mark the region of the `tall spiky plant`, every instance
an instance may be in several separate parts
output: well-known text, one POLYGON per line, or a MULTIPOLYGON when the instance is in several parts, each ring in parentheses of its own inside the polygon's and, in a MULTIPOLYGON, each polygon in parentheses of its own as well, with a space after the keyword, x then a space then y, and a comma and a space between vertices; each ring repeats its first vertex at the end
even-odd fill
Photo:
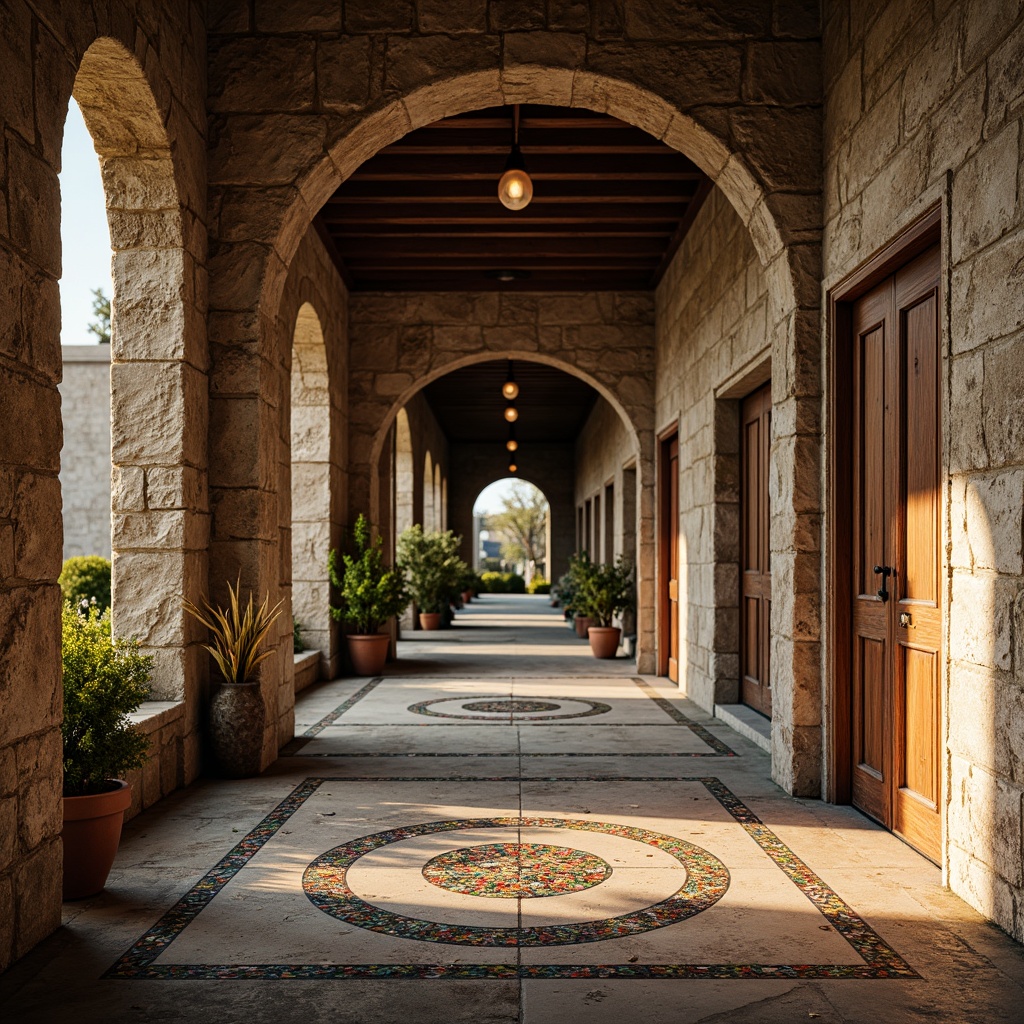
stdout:
POLYGON ((226 683, 239 684, 251 681, 258 665, 273 654, 272 650, 259 650, 271 627, 280 613, 283 601, 269 609, 269 594, 257 610, 251 591, 244 612, 240 605, 240 577, 233 588, 229 582, 230 608, 215 608, 204 598, 201 608, 186 599, 182 601, 183 608, 209 630, 212 636, 212 643, 202 645, 213 657, 226 683))

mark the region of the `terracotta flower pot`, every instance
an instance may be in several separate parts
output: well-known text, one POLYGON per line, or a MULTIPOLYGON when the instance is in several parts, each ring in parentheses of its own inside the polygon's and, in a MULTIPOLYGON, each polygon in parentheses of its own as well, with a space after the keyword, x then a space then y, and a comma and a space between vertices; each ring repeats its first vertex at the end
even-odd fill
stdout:
POLYGON ((442 613, 426 613, 420 612, 419 618, 421 629, 427 631, 441 629, 442 613))
POLYGON ((116 784, 116 788, 103 793, 63 798, 63 825, 61 836, 63 847, 63 899, 68 900, 82 899, 97 894, 103 889, 116 855, 123 824, 124 814, 131 802, 131 787, 122 780, 110 780, 116 784))
POLYGON ((231 778, 242 778, 259 774, 261 767, 266 711, 259 682, 240 684, 221 684, 211 699, 209 710, 209 727, 211 746, 217 768, 221 775, 231 778))
POLYGON ((373 635, 351 635, 347 636, 350 657, 355 674, 362 676, 373 676, 380 675, 383 671, 389 649, 390 637, 386 634, 377 634, 373 635))
POLYGON ((592 652, 597 659, 612 659, 616 657, 621 635, 621 629, 617 627, 601 627, 591 625, 589 629, 589 641, 592 652))
POLYGON ((466 591, 462 592, 462 599, 465 604, 469 604, 472 599, 472 595, 471 591, 466 591))
POLYGON ((583 616, 575 616, 575 625, 577 636, 581 639, 587 638, 589 626, 590 626, 590 618, 583 616))

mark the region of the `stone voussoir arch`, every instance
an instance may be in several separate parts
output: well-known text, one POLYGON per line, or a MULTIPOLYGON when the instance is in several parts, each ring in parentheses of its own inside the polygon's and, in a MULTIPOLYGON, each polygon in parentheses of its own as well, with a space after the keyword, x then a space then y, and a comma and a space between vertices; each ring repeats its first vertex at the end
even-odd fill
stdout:
MULTIPOLYGON (((538 32, 505 37, 501 46, 481 49, 473 61, 463 50, 476 44, 436 37, 389 50, 386 80, 393 92, 387 96, 371 81, 366 101, 326 115, 323 132, 296 134, 291 198, 282 201, 280 193, 249 194, 248 223, 261 223, 260 238, 219 245, 214 261, 211 289, 212 323, 222 306, 229 321, 237 324, 239 309, 275 309, 289 262, 315 213, 345 178, 375 153, 411 131, 444 117, 495 105, 530 102, 580 107, 607 113, 643 129, 691 158, 723 193, 746 225, 764 271, 768 290, 774 409, 772 555, 781 585, 772 605, 774 716, 773 723, 773 775, 787 790, 804 795, 820 794, 821 705, 820 580, 806 568, 820 558, 821 544, 812 522, 821 512, 820 362, 820 104, 747 103, 738 86, 740 63, 688 61, 686 47, 662 54, 659 44, 568 38, 538 32), (426 61, 420 47, 434 47, 426 61)), ((232 154, 225 154, 212 185, 259 179, 260 146, 238 145, 234 161, 257 159, 253 167, 232 166, 232 154)), ((641 535, 653 535, 653 487, 641 487, 641 535)), ((266 318, 251 319, 249 342, 266 351, 266 318)), ((653 437, 639 460, 653 470, 653 437)), ((272 403, 262 391, 256 397, 270 416, 272 403)))

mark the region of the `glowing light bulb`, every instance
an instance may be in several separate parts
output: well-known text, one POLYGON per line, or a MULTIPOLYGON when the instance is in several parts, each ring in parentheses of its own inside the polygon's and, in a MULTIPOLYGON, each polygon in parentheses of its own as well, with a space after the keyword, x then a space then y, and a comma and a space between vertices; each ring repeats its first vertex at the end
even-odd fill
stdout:
POLYGON ((515 211, 525 208, 533 198, 533 183, 526 169, 518 144, 514 144, 506 164, 505 169, 498 183, 498 198, 506 208, 515 211))
POLYGON ((518 442, 514 439, 509 439, 506 443, 506 447, 509 452, 515 452, 518 448, 518 442))
POLYGON ((515 407, 510 405, 504 411, 504 417, 508 423, 514 423, 518 418, 518 411, 515 407))
POLYGON ((519 395, 519 386, 513 381, 508 381, 502 385, 502 393, 505 398, 510 401, 514 400, 519 395))
POLYGON ((518 466, 512 461, 509 465, 508 469, 510 473, 516 473, 518 466))

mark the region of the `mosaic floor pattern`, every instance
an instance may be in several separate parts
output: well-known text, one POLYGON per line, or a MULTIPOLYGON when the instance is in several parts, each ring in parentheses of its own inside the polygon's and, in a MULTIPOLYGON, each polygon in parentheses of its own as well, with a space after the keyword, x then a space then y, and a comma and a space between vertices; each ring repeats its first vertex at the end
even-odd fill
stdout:
POLYGON ((368 794, 404 796, 403 817, 446 796, 450 807, 474 799, 480 809, 513 800, 516 778, 472 779, 383 777, 309 777, 289 794, 109 969, 106 977, 123 979, 282 978, 780 978, 889 979, 918 977, 916 971, 862 917, 717 777, 560 778, 520 795, 532 805, 564 801, 566 786, 589 794, 587 800, 623 802, 641 792, 658 794, 651 803, 701 804, 676 830, 706 836, 701 844, 633 822, 536 814, 470 815, 401 824, 356 835, 368 794), (742 915, 761 904, 770 905, 790 932, 773 944, 742 931, 742 915), (306 960, 258 959, 271 949, 306 948, 306 960), (260 941, 253 930, 269 917, 283 922, 260 941), (760 957, 786 948, 803 955, 792 961, 760 957), (728 953, 747 952, 744 959, 714 959, 728 953), (329 839, 340 832, 354 833, 340 844, 329 839), (818 963, 806 956, 815 950, 829 957, 818 963), (303 853, 319 845, 323 852, 307 860, 303 853), (473 946, 474 960, 455 950, 473 946), (689 950, 696 956, 681 962, 678 953, 689 950), (310 919, 302 904, 323 916, 310 919))

